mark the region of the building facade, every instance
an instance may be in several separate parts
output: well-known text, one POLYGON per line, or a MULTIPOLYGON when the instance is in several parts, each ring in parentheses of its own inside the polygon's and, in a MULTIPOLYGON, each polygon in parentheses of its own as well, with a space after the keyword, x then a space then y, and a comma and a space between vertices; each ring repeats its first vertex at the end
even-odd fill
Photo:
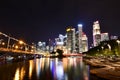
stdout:
POLYGON ((94 47, 99 45, 101 40, 101 35, 100 26, 98 21, 95 21, 93 24, 93 43, 94 47))
POLYGON ((109 39, 109 34, 107 33, 101 33, 101 41, 108 41, 109 39))
POLYGON ((70 27, 66 29, 67 39, 66 48, 67 46, 68 52, 69 53, 74 53, 76 49, 75 46, 76 41, 75 32, 75 28, 70 27))
POLYGON ((55 50, 60 49, 64 51, 64 54, 67 54, 66 44, 66 40, 67 36, 65 34, 65 36, 61 34, 60 33, 58 38, 55 38, 55 42, 56 46, 55 45, 55 50))
POLYGON ((79 45, 78 49, 79 51, 77 52, 82 53, 83 51, 82 48, 83 50, 82 41, 82 32, 83 34, 82 26, 83 28, 82 24, 78 24, 78 47, 79 45))
POLYGON ((88 51, 88 39, 85 33, 83 33, 82 36, 82 52, 84 52, 88 51))

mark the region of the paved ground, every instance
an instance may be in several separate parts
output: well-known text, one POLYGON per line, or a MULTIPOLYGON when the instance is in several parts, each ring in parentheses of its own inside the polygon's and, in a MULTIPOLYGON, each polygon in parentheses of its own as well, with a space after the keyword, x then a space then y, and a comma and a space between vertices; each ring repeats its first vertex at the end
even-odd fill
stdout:
POLYGON ((95 58, 87 59, 85 57, 84 61, 92 67, 92 69, 90 69, 90 73, 102 78, 104 78, 110 80, 120 80, 120 58, 114 59, 116 60, 110 59, 105 59, 101 58, 97 57, 99 58, 95 58))

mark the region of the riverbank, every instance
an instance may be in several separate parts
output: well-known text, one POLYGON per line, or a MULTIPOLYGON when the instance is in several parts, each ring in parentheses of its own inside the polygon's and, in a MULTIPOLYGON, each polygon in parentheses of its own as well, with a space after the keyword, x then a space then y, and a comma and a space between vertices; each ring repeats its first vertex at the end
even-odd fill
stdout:
POLYGON ((110 58, 96 57, 84 57, 83 59, 86 64, 90 65, 90 73, 98 77, 103 78, 107 80, 120 80, 120 57, 114 58, 110 58))

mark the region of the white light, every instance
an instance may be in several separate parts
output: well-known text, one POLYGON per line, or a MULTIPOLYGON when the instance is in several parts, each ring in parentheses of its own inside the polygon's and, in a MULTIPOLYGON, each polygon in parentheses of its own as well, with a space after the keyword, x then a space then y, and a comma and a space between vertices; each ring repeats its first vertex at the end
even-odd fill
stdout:
POLYGON ((78 24, 78 27, 82 27, 83 25, 82 24, 78 24))

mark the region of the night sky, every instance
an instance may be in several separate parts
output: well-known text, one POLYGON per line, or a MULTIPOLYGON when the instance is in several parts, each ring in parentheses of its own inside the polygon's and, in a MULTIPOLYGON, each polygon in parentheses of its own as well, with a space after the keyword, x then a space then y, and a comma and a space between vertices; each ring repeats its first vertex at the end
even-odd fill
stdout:
POLYGON ((51 39, 58 37, 59 33, 63 34, 64 35, 67 27, 70 26, 76 27, 76 31, 77 29, 77 24, 82 23, 83 25, 83 30, 87 35, 89 39, 89 43, 92 43, 92 26, 94 21, 99 20, 101 28, 101 32, 107 32, 111 35, 114 35, 119 36, 120 34, 120 29, 119 31, 120 25, 120 5, 119 0, 11 0, 5 1, 7 0, 3 0, 1 1, 0 2, 0 31, 4 33, 8 34, 18 39, 22 39, 26 41, 27 42, 33 42, 44 41, 48 41, 49 37, 51 39))

